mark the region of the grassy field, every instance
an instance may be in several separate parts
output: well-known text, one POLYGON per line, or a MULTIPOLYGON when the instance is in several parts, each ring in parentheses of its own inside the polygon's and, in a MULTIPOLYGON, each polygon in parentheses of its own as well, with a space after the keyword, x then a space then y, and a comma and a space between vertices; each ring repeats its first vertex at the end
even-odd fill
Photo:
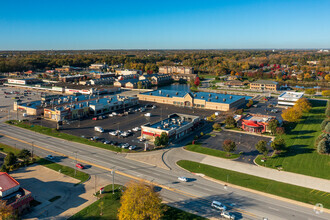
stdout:
POLYGON ((15 148, 4 144, 0 143, 0 151, 5 153, 8 154, 10 152, 14 153, 16 156, 21 150, 15 148))
POLYGON ((291 130, 287 134, 282 136, 289 148, 288 151, 270 158, 265 162, 261 162, 261 155, 255 161, 260 165, 272 168, 276 168, 280 167, 286 171, 312 176, 326 179, 330 179, 330 155, 322 155, 317 153, 314 147, 314 140, 321 133, 320 128, 320 124, 323 120, 325 116, 324 114, 325 110, 325 101, 323 105, 320 102, 312 101, 313 107, 309 113, 304 114, 300 122, 293 126, 291 130))
POLYGON ((229 159, 235 159, 239 157, 240 155, 241 154, 236 154, 230 153, 228 157, 227 155, 229 154, 227 152, 219 150, 209 148, 205 147, 202 147, 201 144, 192 144, 185 146, 185 149, 191 151, 196 152, 213 156, 229 159))
POLYGON ((38 158, 37 161, 37 163, 53 170, 57 171, 61 170, 61 173, 68 176, 72 177, 81 181, 80 183, 87 181, 89 179, 89 175, 86 173, 78 170, 76 171, 76 175, 74 175, 75 171, 75 169, 70 167, 64 166, 42 158, 38 158))
MULTIPOLYGON (((115 185, 115 194, 112 194, 112 185, 105 186, 105 192, 100 199, 95 202, 69 218, 71 220, 77 220, 86 219, 90 220, 113 219, 117 219, 117 211, 120 206, 120 195, 121 197, 120 185, 115 185), (101 211, 99 205, 102 200, 104 202, 103 209, 103 216, 99 216, 101 211)), ((200 217, 183 211, 172 207, 166 206, 167 210, 164 213, 163 220, 181 219, 182 220, 204 220, 205 218, 200 217)))
POLYGON ((85 138, 80 137, 60 132, 53 128, 48 128, 43 126, 37 125, 31 125, 13 120, 5 122, 11 125, 13 125, 43 134, 63 139, 89 145, 109 150, 119 152, 125 152, 129 150, 116 147, 112 145, 106 144, 99 142, 92 141, 85 138))
POLYGON ((191 161, 182 160, 178 161, 178 165, 185 169, 195 173, 202 173, 212 178, 227 182, 227 178, 229 183, 256 190, 267 193, 272 194, 294 200, 314 205, 317 203, 322 203, 325 208, 330 208, 330 193, 323 192, 289 184, 279 182, 246 174, 228 170, 207 165, 191 161))

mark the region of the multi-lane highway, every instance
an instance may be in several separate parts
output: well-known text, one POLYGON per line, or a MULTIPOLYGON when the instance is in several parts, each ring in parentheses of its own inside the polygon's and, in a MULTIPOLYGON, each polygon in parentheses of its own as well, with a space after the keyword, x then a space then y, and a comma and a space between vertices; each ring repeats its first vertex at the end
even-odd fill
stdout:
POLYGON ((85 171, 91 174, 97 172, 101 177, 108 178, 110 184, 111 178, 108 172, 112 169, 116 169, 116 182, 120 183, 124 183, 130 179, 143 179, 156 184, 161 188, 160 192, 164 200, 173 206, 181 208, 201 215, 210 218, 212 217, 219 218, 219 212, 211 209, 209 204, 214 200, 218 200, 225 203, 238 218, 249 219, 261 219, 265 218, 272 219, 330 219, 330 214, 326 213, 316 214, 313 209, 280 200, 230 187, 225 189, 224 185, 213 182, 192 174, 180 169, 171 170, 167 170, 143 163, 127 159, 124 154, 119 154, 109 151, 77 143, 67 141, 47 136, 27 130, 7 125, 2 123, 0 126, 0 142, 11 145, 15 144, 19 147, 32 149, 32 141, 34 153, 43 156, 50 154, 68 157, 58 157, 60 162, 64 163, 70 166, 75 166, 72 162, 77 151, 78 161, 93 166, 85 171), (181 182, 176 178, 183 175, 187 177, 192 181, 186 182, 181 182))

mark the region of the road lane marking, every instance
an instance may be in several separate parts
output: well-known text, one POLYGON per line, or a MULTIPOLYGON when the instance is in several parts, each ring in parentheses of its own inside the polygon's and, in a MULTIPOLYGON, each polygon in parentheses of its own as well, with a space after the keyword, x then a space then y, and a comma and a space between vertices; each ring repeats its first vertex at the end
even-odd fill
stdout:
MULTIPOLYGON (((138 177, 119 171, 115 170, 116 173, 123 176, 139 181, 142 181, 151 185, 157 186, 176 193, 189 197, 198 199, 202 201, 207 202, 209 205, 212 201, 202 198, 199 197, 190 193, 185 192, 181 190, 169 187, 165 185, 159 184, 145 179, 138 177)), ((35 147, 52 153, 66 157, 73 160, 77 159, 73 156, 66 155, 62 153, 34 144, 33 145, 35 147)), ((82 163, 87 164, 88 164, 101 169, 109 171, 113 171, 113 169, 108 168, 88 161, 80 159, 76 160, 82 163)), ((232 207, 232 209, 242 213, 243 214, 256 218, 258 216, 254 214, 239 208, 236 208, 232 207)), ((32 145, 32 143, 23 140, 7 135, 0 133, 3 136, 17 141, 29 145, 33 146, 32 145)))

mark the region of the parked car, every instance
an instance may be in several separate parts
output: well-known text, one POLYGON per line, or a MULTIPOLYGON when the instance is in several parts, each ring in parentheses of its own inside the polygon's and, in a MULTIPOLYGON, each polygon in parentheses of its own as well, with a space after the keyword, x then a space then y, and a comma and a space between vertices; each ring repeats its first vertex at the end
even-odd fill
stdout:
POLYGON ((103 133, 104 131, 105 130, 101 127, 98 126, 94 127, 94 130, 98 132, 103 133))
POLYGON ((104 139, 103 144, 111 144, 111 142, 107 140, 105 140, 104 139))
POLYGON ((227 210, 227 207, 220 202, 218 201, 212 201, 211 206, 213 208, 223 211, 227 210))
POLYGON ((118 114, 116 112, 112 112, 112 115, 115 116, 118 114))
POLYGON ((183 182, 187 182, 187 178, 183 176, 179 176, 181 177, 178 177, 178 180, 183 182))
POLYGON ((52 160, 55 159, 54 156, 50 155, 48 155, 47 154, 46 159, 52 160))
POLYGON ((95 141, 99 139, 99 137, 95 136, 94 136, 90 138, 90 140, 95 141))
POLYGON ((82 164, 78 163, 77 162, 76 167, 80 169, 84 169, 84 166, 82 164))
POLYGON ((152 109, 156 109, 157 107, 158 106, 154 105, 153 104, 152 109))
POLYGON ((123 148, 128 148, 130 145, 127 143, 123 144, 120 146, 123 148))
POLYGON ((109 117, 113 117, 114 115, 113 114, 109 114, 109 117))
POLYGON ((144 142, 146 139, 142 137, 142 138, 139 139, 140 142, 144 142))
POLYGON ((133 150, 136 149, 136 146, 134 145, 130 146, 129 145, 129 150, 133 150))
POLYGON ((141 130, 141 128, 140 127, 136 127, 131 130, 135 131, 136 131, 136 132, 141 130))
POLYGON ((224 211, 222 213, 221 211, 221 216, 227 219, 235 220, 235 216, 231 213, 224 211))
POLYGON ((144 114, 144 116, 149 117, 151 117, 151 113, 148 113, 144 114))
POLYGON ((124 131, 125 132, 123 132, 119 135, 123 137, 128 137, 129 135, 129 133, 124 131))
POLYGON ((118 134, 116 131, 111 131, 113 132, 109 132, 110 135, 115 136, 118 134))
POLYGON ((98 118, 97 117, 93 117, 92 120, 98 120, 98 118))

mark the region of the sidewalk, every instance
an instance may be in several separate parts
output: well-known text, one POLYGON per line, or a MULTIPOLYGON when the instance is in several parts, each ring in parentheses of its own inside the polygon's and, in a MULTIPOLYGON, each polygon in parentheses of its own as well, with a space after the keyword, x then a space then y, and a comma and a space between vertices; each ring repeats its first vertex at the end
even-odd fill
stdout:
POLYGON ((252 175, 281 182, 322 191, 330 193, 330 180, 323 179, 289 172, 283 171, 279 171, 274 169, 262 167, 240 162, 225 159, 193 152, 182 149, 175 149, 175 152, 170 152, 176 156, 176 161, 181 160, 181 158, 217 167, 234 171, 252 175), (184 157, 181 156, 184 155, 184 157))

